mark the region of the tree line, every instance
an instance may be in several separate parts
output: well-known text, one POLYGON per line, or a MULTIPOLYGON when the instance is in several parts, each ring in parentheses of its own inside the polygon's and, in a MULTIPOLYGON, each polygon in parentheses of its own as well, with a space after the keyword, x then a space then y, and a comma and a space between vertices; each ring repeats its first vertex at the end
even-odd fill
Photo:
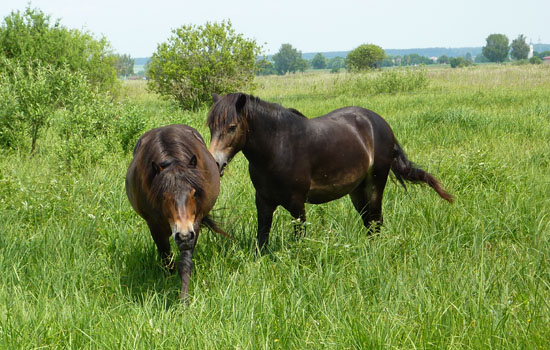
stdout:
MULTIPOLYGON (((333 73, 345 68, 349 73, 389 66, 429 65, 439 63, 459 67, 486 61, 501 62, 511 59, 518 62, 524 61, 530 52, 524 35, 520 35, 510 43, 504 34, 490 34, 481 54, 474 58, 471 54, 450 58, 444 55, 435 59, 413 54, 398 56, 389 56, 380 46, 373 44, 364 44, 355 48, 344 57, 325 58, 320 52, 310 60, 304 60, 301 52, 288 43, 283 44, 277 53, 270 57, 262 56, 262 48, 256 41, 236 32, 229 20, 218 23, 207 23, 203 25, 185 25, 173 30, 171 36, 157 47, 146 67, 147 86, 152 91, 176 101, 182 109, 197 109, 209 103, 212 93, 223 94, 234 91, 253 88, 255 74, 287 74, 313 69, 328 69, 333 73)), ((135 61, 128 55, 115 54, 107 39, 88 32, 64 27, 59 20, 55 21, 38 9, 33 9, 29 6, 23 12, 15 11, 5 18, 0 27, 0 58, 3 63, 0 70, 0 77, 7 84, 18 84, 23 80, 29 82, 29 86, 15 86, 3 92, 15 99, 14 105, 20 106, 23 112, 10 114, 12 119, 30 115, 29 119, 34 120, 33 149, 41 127, 48 126, 47 116, 52 114, 45 109, 24 109, 40 101, 40 106, 50 106, 54 109, 63 108, 69 103, 64 93, 70 94, 71 86, 64 83, 72 81, 67 75, 75 76, 78 82, 102 93, 116 94, 119 77, 132 75, 135 61), (9 91, 21 91, 17 97, 9 91)), ((15 132, 10 118, 6 117, 0 124, 0 143, 9 141, 11 133, 15 132)), ((540 63, 542 58, 550 52, 535 53, 530 63, 540 63)))

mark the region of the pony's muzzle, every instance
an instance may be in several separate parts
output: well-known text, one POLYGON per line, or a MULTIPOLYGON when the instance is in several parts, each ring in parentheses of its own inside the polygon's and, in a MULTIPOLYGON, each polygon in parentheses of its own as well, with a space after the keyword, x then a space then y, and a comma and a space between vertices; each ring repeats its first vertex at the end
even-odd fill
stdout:
POLYGON ((227 166, 227 163, 225 162, 220 165, 220 163, 216 162, 216 163, 218 167, 220 176, 223 176, 225 167, 227 166))
POLYGON ((223 176, 224 170, 227 165, 229 161, 228 157, 222 152, 217 151, 212 154, 218 168, 220 176, 223 176))
POLYGON ((174 232, 173 236, 174 240, 178 247, 180 251, 183 250, 187 250, 193 248, 196 236, 196 235, 195 231, 191 229, 192 230, 178 231, 174 232))

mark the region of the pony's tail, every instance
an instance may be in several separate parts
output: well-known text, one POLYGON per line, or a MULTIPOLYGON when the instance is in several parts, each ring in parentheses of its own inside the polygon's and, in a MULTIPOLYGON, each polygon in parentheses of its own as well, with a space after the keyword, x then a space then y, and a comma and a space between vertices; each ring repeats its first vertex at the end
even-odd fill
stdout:
POLYGON ((441 198, 451 203, 453 202, 453 196, 443 189, 438 180, 436 180, 434 176, 418 167, 408 159, 405 153, 398 143, 395 141, 394 148, 394 154, 391 169, 395 175, 400 184, 406 189, 404 180, 414 183, 426 183, 436 191, 441 198))
POLYGON ((209 216, 207 216, 202 219, 202 224, 204 225, 212 231, 217 233, 227 238, 231 239, 232 237, 218 226, 218 224, 209 216))

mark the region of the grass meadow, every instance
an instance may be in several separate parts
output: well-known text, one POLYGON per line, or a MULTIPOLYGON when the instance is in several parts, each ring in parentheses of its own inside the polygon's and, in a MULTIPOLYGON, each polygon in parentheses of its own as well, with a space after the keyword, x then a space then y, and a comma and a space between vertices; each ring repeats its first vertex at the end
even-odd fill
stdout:
MULTIPOLYGON (((255 252, 256 216, 253 187, 249 179, 246 159, 239 154, 227 168, 214 214, 233 237, 231 241, 203 229, 194 255, 195 269, 190 286, 189 305, 179 302, 179 276, 166 273, 160 265, 155 246, 144 221, 132 210, 124 191, 124 177, 132 152, 106 154, 98 164, 70 170, 52 154, 58 136, 50 132, 41 139, 35 157, 22 152, 0 151, 0 349, 549 349, 550 330, 550 66, 487 65, 480 67, 426 70, 427 85, 419 91, 386 93, 362 89, 359 81, 382 73, 370 73, 369 77, 345 74, 309 73, 277 77, 257 77, 254 95, 297 109, 312 118, 343 106, 356 105, 375 110, 387 120, 410 159, 435 175, 457 199, 451 206, 426 187, 409 184, 407 193, 396 182, 388 181, 383 208, 385 223, 379 235, 368 236, 348 197, 322 205, 307 205, 307 235, 298 241, 294 237, 291 216, 280 207, 275 213, 268 253, 259 257, 255 252)), ((125 82, 121 103, 134 103, 142 111, 145 129, 172 123, 188 123, 210 139, 205 123, 207 108, 194 112, 181 112, 173 104, 145 91, 144 81, 125 82)))

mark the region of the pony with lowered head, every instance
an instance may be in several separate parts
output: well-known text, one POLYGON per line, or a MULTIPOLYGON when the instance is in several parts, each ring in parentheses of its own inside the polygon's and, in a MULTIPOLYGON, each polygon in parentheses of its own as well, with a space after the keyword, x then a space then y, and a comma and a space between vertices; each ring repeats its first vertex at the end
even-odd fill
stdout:
POLYGON ((126 193, 133 208, 147 223, 163 264, 172 270, 172 259, 170 251, 170 236, 174 239, 181 253, 177 268, 182 281, 180 297, 186 298, 188 294, 189 279, 193 268, 193 253, 202 223, 218 233, 225 234, 208 216, 219 194, 220 182, 219 170, 199 133, 194 129, 185 125, 171 125, 151 130, 142 135, 135 146, 133 159, 126 174, 126 193))

